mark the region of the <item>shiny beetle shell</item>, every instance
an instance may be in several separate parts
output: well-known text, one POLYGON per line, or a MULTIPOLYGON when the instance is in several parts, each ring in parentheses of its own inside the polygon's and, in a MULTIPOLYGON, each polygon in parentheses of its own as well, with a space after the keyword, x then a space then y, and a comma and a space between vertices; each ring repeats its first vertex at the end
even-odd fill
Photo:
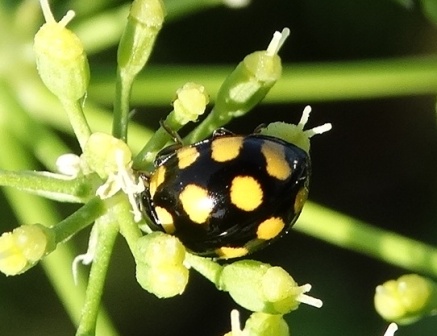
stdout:
POLYGON ((157 157, 155 162, 156 168, 151 175, 146 178, 147 187, 141 199, 145 213, 152 222, 152 228, 176 235, 190 251, 198 255, 225 258, 240 257, 260 248, 287 232, 297 219, 307 198, 309 179, 311 169, 309 155, 303 150, 278 138, 257 134, 245 136, 234 135, 222 131, 215 133, 212 137, 186 147, 164 149, 157 157))

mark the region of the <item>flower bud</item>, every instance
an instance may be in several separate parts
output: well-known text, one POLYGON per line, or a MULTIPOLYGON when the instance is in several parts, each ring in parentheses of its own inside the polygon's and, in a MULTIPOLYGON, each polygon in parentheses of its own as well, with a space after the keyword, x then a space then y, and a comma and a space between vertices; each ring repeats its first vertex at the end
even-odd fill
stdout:
POLYGON ((239 312, 236 310, 232 310, 231 315, 231 325, 232 329, 231 332, 225 334, 225 336, 289 336, 289 329, 287 324, 284 320, 282 315, 278 314, 272 315, 259 312, 253 312, 246 322, 243 330, 241 330, 239 312))
POLYGON ((409 324, 429 314, 437 309, 437 299, 436 284, 425 278, 415 274, 409 274, 400 277, 396 280, 390 280, 381 285, 377 286, 374 299, 375 309, 385 320, 395 322, 399 324, 409 324))
POLYGON ((0 271, 7 275, 16 275, 22 273, 34 265, 46 255, 54 250, 56 245, 55 240, 55 235, 51 229, 39 224, 32 225, 24 225, 15 229, 11 232, 3 233, 0 239, 0 271))
POLYGON ((198 118, 198 116, 203 114, 208 103, 209 99, 204 87, 198 84, 189 82, 187 83, 181 88, 177 90, 177 99, 173 102, 174 112, 175 116, 174 117, 178 124, 184 125, 191 121, 196 121, 198 118))
POLYGON ((279 138, 287 142, 295 145, 309 153, 310 145, 310 138, 316 134, 321 134, 331 129, 332 125, 329 123, 304 131, 303 129, 307 122, 311 111, 311 106, 306 106, 303 112, 300 122, 296 125, 283 122, 277 122, 271 123, 264 127, 259 130, 260 134, 272 136, 279 138))
POLYGON ((254 312, 246 322, 245 326, 243 330, 245 336, 289 336, 289 328, 282 315, 275 315, 267 314, 259 312, 254 312))
POLYGON ((263 100, 264 97, 280 77, 282 72, 282 67, 280 58, 277 54, 283 43, 290 33, 287 27, 281 33, 276 32, 273 39, 267 50, 261 51, 257 51, 245 57, 238 65, 234 71, 229 75, 220 88, 217 97, 214 113, 220 114, 223 119, 229 120, 234 117, 238 117, 243 115, 263 100))
POLYGON ((176 237, 160 232, 153 232, 138 239, 135 254, 136 263, 144 263, 151 266, 156 265, 183 265, 185 258, 185 248, 182 244, 176 237))
POLYGON ((134 77, 145 65, 151 53, 156 38, 162 26, 165 15, 165 8, 161 0, 135 0, 132 4, 128 17, 128 21, 120 42, 117 55, 119 68, 124 72, 128 73, 130 77, 134 77))
POLYGON ((144 289, 160 298, 169 298, 183 293, 188 282, 189 276, 189 271, 184 265, 173 265, 164 263, 160 265, 151 265, 144 263, 137 263, 136 268, 136 277, 138 282, 142 287, 144 289))
POLYGON ((272 314, 284 314, 296 309, 302 301, 303 302, 319 307, 322 305, 321 301, 308 296, 304 294, 312 287, 308 285, 302 286, 298 286, 292 277, 280 267, 274 267, 257 261, 249 260, 243 260, 225 266, 221 274, 219 289, 228 291, 232 298, 240 305, 250 310, 272 314))
POLYGON ((205 120, 194 130, 188 135, 186 139, 188 143, 192 143, 201 140, 218 128, 226 124, 233 118, 242 116, 263 100, 264 97, 280 77, 282 72, 281 58, 277 54, 289 34, 289 28, 284 28, 281 33, 276 31, 274 36, 267 49, 263 51, 257 51, 247 56, 238 65, 232 73, 225 79, 218 92, 214 108, 205 120))
POLYGON ((110 135, 103 133, 96 132, 90 136, 84 148, 83 157, 87 165, 91 170, 96 172, 101 178, 105 179, 111 174, 118 172, 121 166, 126 168, 129 164, 132 156, 129 148, 125 142, 110 135))
POLYGON ((37 66, 40 76, 47 88, 60 99, 66 99, 76 101, 82 98, 86 93, 89 81, 89 67, 82 43, 76 35, 65 27, 75 14, 71 10, 60 22, 56 22, 52 14, 48 5, 47 0, 41 0, 41 4, 44 14, 46 22, 40 29, 35 36, 34 41, 34 48, 37 66))
POLYGON ((176 237, 165 234, 161 232, 154 232, 138 239, 134 254, 136 262, 136 275, 138 283, 146 290, 160 298, 168 298, 182 293, 187 285, 189 277, 189 272, 187 268, 184 264, 185 256, 185 248, 176 237))

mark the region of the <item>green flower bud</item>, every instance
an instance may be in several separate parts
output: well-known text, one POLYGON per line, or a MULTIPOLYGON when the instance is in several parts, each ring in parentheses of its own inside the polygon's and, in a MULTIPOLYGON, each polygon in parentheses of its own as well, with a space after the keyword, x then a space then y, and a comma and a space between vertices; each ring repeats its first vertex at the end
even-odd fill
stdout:
POLYGON ((41 4, 44 14, 46 22, 40 29, 35 36, 34 41, 34 49, 38 71, 42 80, 49 90, 60 99, 64 99, 76 101, 82 98, 86 93, 89 81, 89 65, 81 42, 77 36, 65 27, 68 22, 73 18, 75 12, 69 11, 60 22, 56 22, 52 14, 48 5, 47 0, 41 0, 41 4))
POLYGON ((15 229, 11 232, 3 233, 0 239, 0 271, 7 275, 16 275, 22 273, 34 265, 46 255, 54 250, 56 246, 54 233, 51 229, 39 224, 35 224, 33 225, 24 225, 15 229))
POLYGON ((173 102, 174 112, 174 117, 177 123, 181 125, 184 125, 191 121, 196 121, 198 118, 198 116, 203 114, 207 105, 209 101, 209 98, 203 86, 198 84, 189 82, 187 83, 181 88, 177 90, 177 99, 173 102))
POLYGON ((135 76, 145 65, 151 53, 156 38, 162 26, 165 15, 165 8, 161 0, 135 0, 132 4, 129 14, 127 24, 120 41, 117 57, 118 57, 118 65, 123 72, 129 73, 129 77, 135 76))
POLYGON ((436 284, 425 278, 415 274, 409 274, 400 277, 396 280, 390 280, 381 285, 377 286, 374 299, 375 309, 385 320, 395 322, 399 324, 409 324, 429 314, 437 309, 437 299, 436 284))
POLYGON ((176 237, 165 234, 161 232, 154 232, 138 239, 134 254, 137 265, 136 272, 137 282, 146 290, 160 298, 168 298, 182 293, 187 285, 189 276, 189 272, 187 268, 184 264, 185 256, 185 248, 176 237))
POLYGON ((135 258, 137 263, 143 263, 150 266, 161 265, 183 265, 186 253, 185 248, 182 244, 176 237, 160 232, 154 232, 138 239, 135 252, 135 258))
POLYGON ((260 103, 268 92, 280 77, 282 72, 281 58, 277 54, 289 34, 289 28, 284 28, 281 33, 276 31, 267 49, 267 50, 255 52, 247 56, 238 65, 232 73, 225 79, 218 92, 214 108, 207 118, 186 137, 187 143, 192 143, 201 140, 218 128, 230 122, 232 118, 239 117, 250 111, 253 107, 260 103))
POLYGON ((189 272, 185 266, 181 265, 172 265, 168 264, 156 265, 151 266, 145 263, 137 263, 136 270, 136 277, 138 282, 144 289, 160 298, 168 298, 183 293, 188 282, 189 272))
POLYGON ((245 336, 289 336, 289 328, 282 315, 275 315, 267 314, 259 312, 254 312, 246 322, 245 326, 243 330, 245 336))
POLYGON ((231 315, 231 325, 232 329, 231 332, 225 334, 225 336, 289 336, 289 329, 287 324, 284 320, 282 315, 278 314, 274 315, 258 312, 252 313, 247 321, 243 330, 241 330, 240 322, 240 318, 238 310, 232 310, 231 315))
POLYGON ((290 124, 283 122, 276 122, 269 124, 265 127, 260 129, 259 133, 265 135, 273 136, 282 139, 287 142, 291 143, 308 152, 310 148, 310 138, 316 134, 321 134, 331 129, 332 125, 329 123, 304 131, 303 129, 307 122, 311 111, 311 106, 306 106, 304 110, 300 121, 298 125, 290 124))
POLYGON ((319 307, 322 305, 321 301, 310 297, 304 294, 312 287, 308 285, 302 286, 298 286, 292 277, 280 267, 274 267, 257 261, 249 260, 242 260, 225 266, 221 274, 219 289, 228 291, 232 298, 240 305, 250 310, 272 314, 284 314, 296 309, 302 301, 303 302, 319 307))
POLYGON ((125 142, 110 135, 103 133, 96 132, 96 133, 91 134, 84 148, 83 157, 87 166, 93 171, 95 171, 101 178, 105 179, 111 174, 113 174, 119 171, 121 167, 128 167, 132 157, 131 151, 125 142))
POLYGON ((261 102, 267 93, 280 77, 282 72, 281 59, 277 54, 282 45, 289 34, 288 28, 285 28, 282 33, 276 32, 267 50, 254 52, 245 57, 223 83, 218 92, 214 113, 220 113, 221 118, 228 120, 232 118, 241 116, 261 102))

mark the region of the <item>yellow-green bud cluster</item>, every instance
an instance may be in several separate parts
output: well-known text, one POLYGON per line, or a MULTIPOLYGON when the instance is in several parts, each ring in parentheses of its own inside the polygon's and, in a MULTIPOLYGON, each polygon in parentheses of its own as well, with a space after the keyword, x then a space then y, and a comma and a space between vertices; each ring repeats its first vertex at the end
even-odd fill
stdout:
POLYGON ((203 114, 207 105, 209 101, 209 98, 203 86, 195 83, 190 82, 185 84, 182 88, 178 89, 176 93, 177 97, 173 103, 175 118, 176 122, 181 125, 184 125, 191 121, 193 122, 197 120, 199 116, 203 114))
POLYGON ((406 324, 411 323, 422 317, 426 316, 437 310, 437 299, 436 284, 430 280, 415 274, 402 275, 398 280, 390 280, 381 285, 377 286, 374 299, 375 309, 385 320, 395 322, 399 324, 406 324))
POLYGON ((88 168, 92 171, 96 172, 101 178, 105 179, 110 175, 118 172, 121 167, 127 167, 131 161, 132 157, 131 151, 125 142, 110 135, 103 133, 96 132, 90 136, 85 146, 83 154, 83 158, 88 168))
POLYGON ((273 267, 267 264, 252 260, 242 260, 225 266, 221 274, 219 288, 223 290, 228 291, 232 298, 240 305, 249 310, 271 314, 285 314, 297 308, 301 302, 300 297, 305 291, 297 285, 293 278, 284 270, 279 267, 273 267))
POLYGON ((52 230, 39 224, 34 224, 32 225, 24 225, 17 228, 10 232, 3 233, 0 239, 0 271, 8 276, 22 273, 34 265, 46 255, 54 250, 56 245, 55 240, 55 236, 52 230))
POLYGON ((134 253, 136 262, 136 277, 139 284, 146 290, 160 298, 168 298, 182 293, 187 285, 189 276, 189 272, 187 268, 184 264, 185 256, 185 248, 176 237, 159 232, 154 232, 139 239, 134 253))
POLYGON ((38 71, 44 83, 50 91, 60 99, 66 99, 75 101, 82 98, 86 93, 89 81, 89 67, 82 43, 79 39, 72 31, 68 30, 65 26, 74 15, 73 12, 69 12, 59 23, 55 21, 48 7, 47 1, 41 1, 46 21, 34 37, 34 49, 38 71))

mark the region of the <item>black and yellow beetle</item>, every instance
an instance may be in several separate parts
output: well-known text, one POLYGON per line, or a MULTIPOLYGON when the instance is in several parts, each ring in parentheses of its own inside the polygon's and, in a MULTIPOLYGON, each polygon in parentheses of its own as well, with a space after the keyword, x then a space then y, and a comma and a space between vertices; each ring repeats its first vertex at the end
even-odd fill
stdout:
POLYGON ((166 149, 158 155, 155 161, 156 169, 146 180, 147 187, 142 196, 142 202, 145 213, 152 220, 152 228, 176 235, 189 250, 197 255, 225 258, 240 257, 268 244, 285 233, 297 219, 307 197, 311 165, 308 153, 299 147, 275 137, 255 133, 247 136, 236 135, 220 129, 209 138, 194 144, 171 150, 166 149))

